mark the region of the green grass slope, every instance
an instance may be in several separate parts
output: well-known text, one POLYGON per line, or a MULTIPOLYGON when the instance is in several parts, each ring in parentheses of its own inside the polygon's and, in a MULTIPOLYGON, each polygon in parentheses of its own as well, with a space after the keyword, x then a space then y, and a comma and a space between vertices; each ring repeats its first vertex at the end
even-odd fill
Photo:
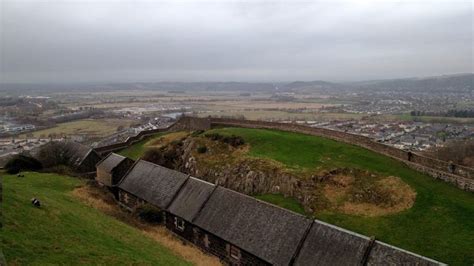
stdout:
MULTIPOLYGON (((233 134, 242 136, 251 147, 248 155, 252 156, 272 159, 283 163, 290 168, 303 170, 325 169, 335 167, 353 167, 370 170, 381 174, 398 176, 417 191, 416 202, 412 208, 397 214, 377 217, 366 217, 327 212, 323 213, 318 213, 316 218, 369 236, 375 236, 380 240, 443 262, 455 265, 472 265, 474 261, 474 194, 459 190, 453 186, 410 169, 399 162, 390 158, 359 147, 323 138, 308 135, 272 130, 237 128, 219 128, 210 131, 228 135, 233 134)), ((278 195, 264 195, 259 198, 299 212, 293 199, 289 199, 278 195)))
POLYGON ((144 139, 136 143, 129 147, 124 149, 119 152, 118 153, 123 156, 136 160, 140 158, 146 151, 147 149, 146 145, 150 142, 151 142, 159 138, 164 135, 161 133, 157 134, 152 136, 154 137, 144 139))
POLYGON ((158 243, 134 228, 102 213, 82 203, 71 194, 72 190, 77 186, 83 184, 77 179, 53 174, 31 173, 26 173, 24 178, 7 175, 3 176, 3 194, 1 242, 0 246, 7 261, 10 265, 21 264, 58 264, 69 265, 73 264, 102 265, 132 264, 149 265, 190 265, 158 243), (31 197, 37 197, 44 205, 40 208, 34 208, 30 202, 31 197))

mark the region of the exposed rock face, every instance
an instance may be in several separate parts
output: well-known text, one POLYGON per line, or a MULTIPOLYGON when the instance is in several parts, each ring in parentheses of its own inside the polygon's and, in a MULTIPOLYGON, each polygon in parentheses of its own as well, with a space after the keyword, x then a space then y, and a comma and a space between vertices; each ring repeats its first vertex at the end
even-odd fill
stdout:
POLYGON ((312 213, 323 210, 335 210, 346 213, 367 215, 367 210, 373 208, 376 214, 382 215, 392 212, 380 210, 390 208, 397 212, 412 206, 415 194, 408 185, 399 180, 397 184, 402 183, 406 186, 399 186, 406 191, 396 194, 401 196, 393 196, 394 192, 384 188, 380 185, 388 182, 377 182, 384 178, 363 170, 345 168, 341 168, 314 173, 310 171, 292 170, 280 163, 270 159, 256 158, 246 155, 249 146, 243 146, 235 147, 218 141, 214 141, 202 136, 188 136, 180 140, 179 144, 174 143, 162 148, 162 152, 168 152, 171 148, 178 156, 174 161, 175 169, 207 181, 216 184, 250 195, 272 193, 278 193, 295 198, 302 204, 308 213, 312 213), (207 147, 206 152, 202 153, 197 152, 198 148, 203 146, 207 147), (410 196, 410 200, 405 199, 410 196))

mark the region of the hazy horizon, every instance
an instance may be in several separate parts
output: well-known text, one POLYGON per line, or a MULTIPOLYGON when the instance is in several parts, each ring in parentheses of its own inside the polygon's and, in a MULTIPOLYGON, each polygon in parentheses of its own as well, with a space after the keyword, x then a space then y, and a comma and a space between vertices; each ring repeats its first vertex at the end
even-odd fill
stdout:
POLYGON ((338 82, 436 76, 463 73, 473 73, 473 8, 471 1, 420 1, 402 2, 338 1, 330 3, 324 1, 310 2, 249 2, 227 1, 222 2, 196 1, 191 2, 109 1, 16 1, 6 0, 1 3, 0 83, 92 83, 137 82, 283 82, 320 80, 338 82))

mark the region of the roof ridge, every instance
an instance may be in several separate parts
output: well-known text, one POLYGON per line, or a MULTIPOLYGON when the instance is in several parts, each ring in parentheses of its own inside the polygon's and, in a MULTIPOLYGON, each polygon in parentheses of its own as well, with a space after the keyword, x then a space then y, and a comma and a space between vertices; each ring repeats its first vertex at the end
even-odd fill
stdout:
POLYGON ((243 193, 227 188, 220 186, 218 187, 232 192, 234 192, 233 193, 241 195, 241 196, 255 201, 260 203, 264 205, 267 205, 276 209, 279 209, 293 214, 304 218, 310 220, 315 220, 308 217, 307 216, 293 211, 279 206, 265 201, 259 199, 243 193))
POLYGON ((315 223, 314 219, 309 226, 307 228, 302 238, 298 244, 297 248, 296 248, 295 252, 290 260, 289 265, 292 266, 299 255, 304 244, 311 229, 315 223))
POLYGON ((200 207, 198 211, 195 215, 191 220, 190 222, 194 224, 194 221, 198 218, 205 206, 207 204, 211 197, 219 186, 215 184, 213 190, 209 194, 203 203, 200 207))
POLYGON ((214 186, 216 186, 216 185, 212 183, 205 180, 201 179, 197 177, 195 177, 191 175, 188 176, 194 180, 198 180, 196 181, 201 182, 214 186))
POLYGON ((187 175, 186 180, 181 184, 179 188, 173 196, 169 203, 165 206, 164 210, 168 210, 169 208, 175 200, 180 192, 181 192, 183 188, 188 182, 190 178, 190 175, 187 175))
POLYGON ((136 166, 140 161, 144 161, 143 160, 139 158, 139 159, 134 162, 132 166, 128 169, 119 182, 115 185, 113 186, 118 187, 124 182, 124 181, 128 176, 130 173, 136 166))
POLYGON ((369 244, 368 242, 365 248, 364 253, 361 259, 360 264, 362 266, 368 265, 367 264, 368 260, 371 252, 376 240, 374 235, 370 239, 369 244))
POLYGON ((96 163, 95 166, 97 169, 97 166, 107 159, 112 153, 113 152, 110 153, 99 161, 99 162, 96 163))

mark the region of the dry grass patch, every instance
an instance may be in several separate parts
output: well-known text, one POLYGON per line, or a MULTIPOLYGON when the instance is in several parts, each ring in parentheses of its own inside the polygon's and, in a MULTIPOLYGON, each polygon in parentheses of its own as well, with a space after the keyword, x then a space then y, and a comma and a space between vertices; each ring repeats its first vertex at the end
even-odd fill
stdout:
POLYGON ((167 145, 173 141, 182 139, 189 135, 189 133, 184 131, 179 131, 181 132, 176 132, 167 134, 157 139, 154 139, 144 145, 148 148, 160 148, 167 145))
POLYGON ((105 189, 89 186, 83 186, 73 190, 72 194, 86 204, 106 214, 114 217, 124 222, 141 230, 143 234, 155 240, 172 251, 177 255, 194 264, 200 266, 207 266, 222 265, 218 258, 206 254, 193 245, 180 239, 171 233, 163 226, 154 226, 146 224, 133 217, 128 213, 123 211, 117 204, 110 193, 108 193, 105 189))
POLYGON ((329 182, 324 188, 324 195, 329 201, 333 208, 345 214, 358 215, 373 217, 397 213, 412 207, 416 198, 416 192, 399 178, 393 176, 385 177, 375 181, 369 186, 361 186, 353 177, 339 175, 331 178, 329 182))

